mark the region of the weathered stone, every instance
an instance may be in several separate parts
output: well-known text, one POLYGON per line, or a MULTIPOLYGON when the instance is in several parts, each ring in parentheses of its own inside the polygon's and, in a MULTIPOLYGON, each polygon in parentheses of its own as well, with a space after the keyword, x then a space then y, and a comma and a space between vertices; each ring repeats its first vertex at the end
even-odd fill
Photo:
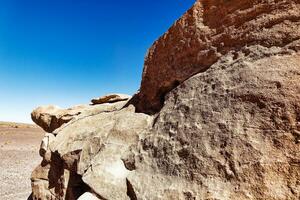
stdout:
POLYGON ((125 166, 122 159, 123 154, 127 152, 130 145, 137 143, 139 134, 146 130, 150 124, 152 118, 144 114, 140 114, 134 113, 134 108, 130 105, 128 108, 113 112, 107 113, 102 113, 93 116, 80 119, 74 123, 67 126, 59 132, 58 132, 54 142, 49 145, 52 152, 57 152, 63 160, 68 170, 72 171, 83 176, 83 180, 92 190, 105 199, 127 199, 127 189, 126 178, 130 171, 125 166))
POLYGON ((300 200, 300 100, 300 28, 300 0, 282 1, 265 0, 237 1, 198 0, 194 6, 162 37, 151 48, 146 59, 140 93, 128 102, 109 103, 111 97, 103 98, 106 103, 90 107, 102 106, 101 111, 92 109, 84 113, 79 114, 53 132, 54 138, 52 142, 45 141, 41 151, 51 153, 51 158, 33 173, 33 197, 56 198, 74 199, 83 198, 93 193, 100 199, 122 200, 126 199, 141 200, 145 199, 188 200, 202 199, 247 200, 265 199, 272 200, 300 200), (157 113, 152 116, 135 112, 134 105, 138 107, 138 112, 157 113))
POLYGON ((42 157, 48 162, 50 162, 51 156, 51 152, 49 148, 50 143, 54 141, 55 137, 54 135, 50 133, 46 133, 43 139, 42 140, 40 147, 39 153, 41 157, 42 157))
POLYGON ((184 82, 167 95, 165 103, 153 125, 153 129, 144 135, 140 135, 140 141, 137 149, 133 151, 135 168, 127 178, 131 184, 138 199, 272 199, 300 199, 300 148, 297 137, 294 132, 299 131, 300 113, 300 54, 282 55, 266 55, 274 50, 257 46, 249 48, 249 55, 240 54, 237 58, 232 53, 203 73, 198 74, 184 82), (261 53, 265 53, 261 59, 261 53))
POLYGON ((52 153, 51 163, 47 163, 43 162, 33 171, 31 176, 32 194, 32 199, 35 200, 64 200, 66 196, 70 173, 64 169, 63 164, 60 158, 53 154, 52 153))
POLYGON ((217 0, 197 0, 194 6, 180 19, 161 37, 157 40, 149 50, 146 57, 141 86, 140 91, 132 100, 135 104, 140 112, 154 113, 160 110, 163 104, 166 93, 170 91, 184 81, 193 75, 206 70, 223 56, 231 51, 236 56, 246 46, 258 44, 265 47, 284 47, 294 49, 299 47, 299 42, 295 43, 300 37, 300 5, 299 0, 283 0, 279 1, 269 0, 254 0, 252 1, 240 0, 221 1, 217 0))
POLYGON ((122 94, 110 94, 97 98, 91 100, 93 106, 94 105, 106 103, 114 103, 120 101, 126 101, 132 97, 130 95, 122 94))
POLYGON ((63 109, 56 106, 51 105, 47 106, 43 106, 39 107, 32 112, 31 115, 33 121, 47 132, 51 133, 63 125, 74 119, 78 117, 83 117, 91 115, 94 115, 103 112, 108 112, 120 109, 126 104, 126 100, 122 102, 118 102, 111 104, 104 104, 92 106, 88 105, 81 105, 66 109, 63 109))

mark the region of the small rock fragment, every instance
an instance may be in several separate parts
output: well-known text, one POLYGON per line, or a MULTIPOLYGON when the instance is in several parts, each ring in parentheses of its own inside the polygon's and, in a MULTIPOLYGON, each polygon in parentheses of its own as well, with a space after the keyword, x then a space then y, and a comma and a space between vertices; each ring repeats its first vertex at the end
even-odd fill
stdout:
POLYGON ((130 95, 122 94, 110 94, 97 98, 91 100, 93 106, 94 105, 108 103, 114 103, 120 101, 125 101, 131 98, 131 96, 130 95))

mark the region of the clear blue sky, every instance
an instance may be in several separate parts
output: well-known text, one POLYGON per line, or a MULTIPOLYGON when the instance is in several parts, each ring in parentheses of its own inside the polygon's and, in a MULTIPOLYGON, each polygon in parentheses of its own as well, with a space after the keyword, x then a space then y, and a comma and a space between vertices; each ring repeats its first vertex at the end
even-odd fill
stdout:
POLYGON ((161 35, 193 4, 194 0, 83 0, 0 0, 0 121, 31 122, 30 115, 31 110, 40 105, 54 104, 63 107, 67 107, 78 104, 88 103, 91 98, 114 92, 132 94, 136 92, 140 84, 144 57, 148 48, 161 35))

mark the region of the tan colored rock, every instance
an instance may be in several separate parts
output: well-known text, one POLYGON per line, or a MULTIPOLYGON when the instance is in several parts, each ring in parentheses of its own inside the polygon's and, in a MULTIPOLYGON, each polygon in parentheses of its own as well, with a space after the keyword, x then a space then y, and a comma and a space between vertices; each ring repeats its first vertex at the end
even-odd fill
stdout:
POLYGON ((77 107, 74 109, 63 109, 56 106, 50 105, 49 106, 45 106, 39 107, 36 109, 31 113, 31 117, 33 121, 47 132, 51 133, 52 132, 63 124, 68 122, 73 119, 74 116, 80 114, 82 110, 82 107, 77 107))
POLYGON ((49 148, 50 143, 54 141, 55 137, 54 135, 50 133, 46 133, 43 139, 42 140, 40 147, 39 153, 41 157, 42 157, 49 161, 51 156, 51 152, 49 148))
POLYGON ((300 153, 299 138, 296 132, 300 131, 300 53, 288 55, 273 55, 273 50, 257 46, 249 48, 250 55, 241 54, 236 58, 233 53, 226 56, 204 73, 200 73, 187 80, 167 95, 165 104, 148 133, 140 136, 140 141, 137 149, 133 151, 131 158, 136 167, 127 178, 139 199, 226 199, 230 200, 253 199, 283 200, 288 199, 296 200, 300 198, 300 153))
POLYGON ((53 134, 46 134, 41 146, 41 150, 44 160, 41 166, 34 171, 32 177, 33 197, 39 197, 48 198, 47 195, 52 193, 60 198, 72 199, 76 199, 85 192, 92 190, 105 199, 129 199, 127 193, 128 187, 126 178, 130 171, 125 167, 126 163, 123 159, 128 151, 130 146, 137 143, 139 134, 148 128, 153 118, 144 114, 135 113, 133 105, 119 111, 98 113, 97 114, 74 119, 69 123, 56 130, 53 134), (52 182, 63 178, 64 182, 63 187, 58 188, 54 191, 50 188, 47 190, 48 185, 52 182), (62 177, 56 175, 51 177, 45 177, 52 171, 58 170, 63 170, 62 177), (49 158, 49 152, 52 157, 49 158))
POLYGON ((31 177, 32 193, 31 198, 34 200, 77 200, 83 193, 88 191, 89 187, 83 182, 81 176, 65 168, 65 164, 61 158, 55 153, 51 152, 51 159, 47 160, 48 161, 43 160, 39 166, 34 170, 31 177))
POLYGON ((81 119, 63 129, 58 133, 54 142, 50 146, 51 152, 58 152, 68 169, 78 174, 83 176, 83 180, 92 190, 105 199, 128 199, 127 190, 126 178, 130 171, 125 166, 122 158, 128 150, 130 145, 137 143, 139 134, 149 127, 152 118, 144 114, 140 114, 134 113, 134 108, 131 106, 127 108, 119 111, 107 113, 101 113, 97 115, 81 119))
POLYGON ((294 49, 300 49, 299 43, 294 42, 300 38, 300 26, 299 22, 300 16, 300 4, 298 0, 283 0, 279 1, 267 0, 256 0, 252 1, 240 0, 221 1, 217 0, 197 0, 193 7, 188 11, 162 36, 157 40, 149 50, 145 60, 145 63, 140 91, 132 100, 137 107, 138 112, 154 113, 160 110, 163 105, 165 95, 170 91, 181 83, 195 74, 205 71, 222 57, 231 51, 236 56, 246 46, 258 44, 265 47, 284 47, 294 49))
POLYGON ((94 115, 98 113, 104 112, 108 112, 120 109, 126 104, 126 100, 121 102, 117 102, 112 104, 103 104, 94 106, 86 105, 81 105, 66 109, 63 109, 56 106, 51 105, 47 106, 43 106, 39 107, 36 109, 31 113, 31 117, 33 121, 47 132, 51 133, 53 132, 64 124, 65 124, 74 119, 78 117, 84 117, 90 115, 94 115))
POLYGON ((130 99, 131 97, 130 95, 122 94, 110 94, 97 98, 91 100, 93 106, 94 105, 106 103, 114 103, 120 101, 126 101, 130 99))
POLYGON ((129 103, 121 100, 119 109, 112 108, 110 103, 99 104, 101 111, 90 110, 77 116, 54 131, 55 139, 51 142, 44 142, 42 150, 52 153, 48 163, 35 170, 32 177, 33 183, 33 197, 52 198, 51 194, 56 198, 77 199, 93 193, 100 199, 122 200, 126 199, 177 200, 189 200, 193 199, 248 200, 266 199, 271 200, 300 200, 300 142, 300 75, 299 10, 300 0, 276 1, 271 0, 237 1, 198 0, 194 6, 161 38, 151 48, 146 59, 141 90, 129 103), (156 113, 153 117, 139 112, 156 113), (137 113, 131 102, 138 107, 137 113))
POLYGON ((66 199, 68 185, 70 174, 67 170, 64 170, 63 164, 60 158, 52 154, 51 163, 47 163, 43 162, 33 171, 31 176, 32 194, 32 199, 35 200, 62 200, 66 199))

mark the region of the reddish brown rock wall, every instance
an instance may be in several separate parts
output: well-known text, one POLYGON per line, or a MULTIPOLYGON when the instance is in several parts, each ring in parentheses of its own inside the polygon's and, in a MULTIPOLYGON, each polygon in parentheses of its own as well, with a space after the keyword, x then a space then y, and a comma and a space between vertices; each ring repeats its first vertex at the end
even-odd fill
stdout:
POLYGON ((160 38, 156 41, 150 49, 146 58, 141 86, 139 94, 135 96, 135 103, 139 112, 153 113, 159 111, 163 103, 165 94, 182 82, 197 73, 205 71, 221 57, 231 51, 236 53, 245 47, 257 44, 267 47, 292 48, 298 48, 296 42, 300 37, 300 0, 283 0, 279 1, 269 0, 231 0, 227 1, 207 0, 198 0, 190 10, 180 19, 160 38))

